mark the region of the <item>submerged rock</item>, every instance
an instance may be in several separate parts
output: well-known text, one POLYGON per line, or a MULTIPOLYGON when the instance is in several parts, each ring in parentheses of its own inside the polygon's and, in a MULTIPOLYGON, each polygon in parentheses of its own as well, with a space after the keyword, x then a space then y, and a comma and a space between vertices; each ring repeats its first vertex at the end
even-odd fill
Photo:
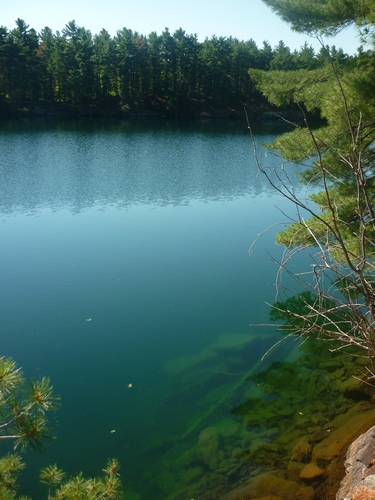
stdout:
POLYGON ((303 480, 307 481, 314 480, 320 478, 325 475, 325 471, 322 469, 317 465, 313 463, 309 463, 301 470, 300 474, 300 478, 303 480))
POLYGON ((291 455, 290 460, 294 462, 308 462, 311 456, 312 448, 312 447, 307 436, 304 436, 298 441, 293 450, 291 455))
POLYGON ((204 472, 202 468, 203 467, 197 466, 196 467, 190 468, 187 472, 184 477, 184 482, 189 485, 197 481, 203 476, 204 472))
POLYGON ((282 500, 282 498, 278 496, 272 495, 268 495, 257 499, 255 500, 282 500))
POLYGON ((331 462, 343 452, 347 449, 351 442, 357 437, 359 433, 368 428, 375 419, 375 409, 369 409, 366 403, 358 403, 346 414, 340 415, 330 422, 328 430, 328 437, 316 445, 313 450, 312 457, 312 461, 317 464, 324 467, 331 462))
POLYGON ((219 465, 223 458, 223 451, 219 449, 220 440, 220 436, 217 428, 213 427, 208 427, 200 433, 198 440, 197 448, 197 452, 198 458, 212 470, 216 469, 219 465))
POLYGON ((297 496, 300 487, 296 482, 287 480, 269 473, 265 473, 256 477, 246 485, 235 490, 223 496, 220 500, 231 500, 254 499, 258 499, 266 497, 275 496, 285 500, 294 500, 297 496))
POLYGON ((226 438, 234 436, 239 433, 240 427, 240 425, 234 419, 230 418, 228 418, 221 420, 217 425, 216 423, 215 427, 218 431, 219 435, 223 437, 224 438, 226 438))

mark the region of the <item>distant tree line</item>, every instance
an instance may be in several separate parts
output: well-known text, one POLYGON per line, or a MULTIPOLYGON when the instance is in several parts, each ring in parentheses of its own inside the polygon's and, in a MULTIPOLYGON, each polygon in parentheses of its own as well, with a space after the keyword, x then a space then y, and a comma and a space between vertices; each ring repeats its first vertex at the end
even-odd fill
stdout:
MULTIPOLYGON (((196 35, 189 34, 180 29, 171 34, 167 28, 159 35, 155 31, 145 36, 126 28, 120 29, 113 38, 105 29, 93 36, 90 31, 70 20, 61 32, 54 33, 48 26, 38 33, 21 19, 17 19, 15 28, 10 31, 5 26, 0 26, 0 109, 3 115, 17 111, 64 112, 105 115, 149 114, 159 116, 188 117, 206 113, 225 116, 242 113, 243 105, 256 110, 266 101, 249 76, 249 68, 264 70, 280 70, 315 69, 325 64, 328 53, 322 49, 317 55, 307 43, 298 51, 292 51, 281 41, 274 49, 265 41, 260 49, 253 40, 241 41, 235 38, 215 37, 199 42, 196 35)), ((345 60, 349 57, 340 50, 333 48, 330 53, 337 59, 345 60)))

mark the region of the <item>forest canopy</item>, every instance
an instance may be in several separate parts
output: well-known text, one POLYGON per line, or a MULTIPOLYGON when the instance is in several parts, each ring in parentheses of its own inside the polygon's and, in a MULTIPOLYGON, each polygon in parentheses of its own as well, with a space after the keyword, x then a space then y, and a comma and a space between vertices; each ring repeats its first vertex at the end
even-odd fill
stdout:
MULTIPOLYGON (((293 51, 281 41, 273 48, 266 42, 260 47, 251 39, 243 41, 230 37, 214 37, 198 42, 197 35, 187 34, 182 28, 171 34, 167 28, 160 34, 153 32, 146 36, 126 28, 119 30, 113 38, 104 28, 96 35, 73 21, 68 22, 61 31, 54 32, 46 26, 39 34, 22 19, 17 19, 12 30, 0 25, 0 109, 3 115, 13 112, 66 113, 71 112, 92 115, 112 115, 145 114, 158 116, 191 117, 203 114, 218 116, 243 116, 243 106, 258 110, 267 102, 256 88, 248 72, 249 68, 264 70, 282 70, 315 69, 325 64, 328 55, 324 48, 317 53, 307 43, 298 50, 293 51)), ((334 57, 342 60, 351 59, 341 50, 337 50, 333 47, 331 51, 334 57)))

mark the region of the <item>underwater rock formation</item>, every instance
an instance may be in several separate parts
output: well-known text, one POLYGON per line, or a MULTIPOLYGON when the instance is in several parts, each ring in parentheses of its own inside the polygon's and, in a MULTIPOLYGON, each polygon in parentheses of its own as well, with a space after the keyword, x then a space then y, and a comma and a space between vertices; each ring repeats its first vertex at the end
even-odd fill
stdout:
POLYGON ((212 470, 217 469, 224 456, 223 452, 219 450, 220 440, 220 436, 218 430, 214 427, 208 427, 201 432, 199 436, 197 447, 197 454, 200 460, 207 466, 212 470))
POLYGON ((282 500, 286 499, 295 500, 312 500, 316 499, 315 490, 310 486, 305 486, 292 481, 287 480, 273 473, 264 473, 254 478, 247 484, 237 488, 221 497, 220 495, 220 500, 282 500))
MULTIPOLYGON (((222 348, 222 342, 201 353, 195 360, 189 356, 169 364, 167 368, 174 377, 181 377, 189 390, 195 385, 199 395, 205 387, 204 398, 199 402, 200 408, 208 408, 189 422, 187 431, 150 471, 157 489, 163 492, 165 500, 188 500, 193 498, 203 500, 334 500, 345 472, 344 461, 349 445, 361 434, 375 424, 375 390, 361 383, 362 363, 349 359, 339 351, 332 354, 323 345, 305 342, 298 353, 282 362, 272 362, 261 372, 259 364, 249 370, 237 367, 238 360, 252 342, 243 343, 242 337, 236 337, 235 346, 222 348), (213 376, 221 380, 220 392, 208 392, 213 376)), ((350 500, 369 499, 362 490, 359 497, 350 500)), ((343 495, 336 500, 349 500, 343 495)))
POLYGON ((319 478, 325 474, 325 471, 318 466, 314 463, 309 463, 301 470, 300 477, 302 480, 309 481, 315 480, 319 478))

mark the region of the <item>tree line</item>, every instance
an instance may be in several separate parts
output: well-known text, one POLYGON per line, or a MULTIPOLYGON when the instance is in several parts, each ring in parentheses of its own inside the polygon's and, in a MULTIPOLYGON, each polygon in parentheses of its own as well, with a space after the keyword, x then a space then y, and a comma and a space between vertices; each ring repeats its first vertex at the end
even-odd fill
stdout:
MULTIPOLYGON (((155 31, 145 36, 126 28, 119 30, 113 38, 104 28, 96 36, 83 27, 78 26, 74 20, 67 23, 62 31, 54 33, 48 26, 38 33, 21 19, 17 19, 13 30, 0 25, 0 110, 4 112, 43 110, 105 115, 149 114, 159 116, 190 117, 205 113, 224 116, 242 113, 243 107, 259 108, 265 99, 255 86, 248 72, 249 68, 264 70, 282 70, 315 69, 325 64, 327 57, 325 49, 317 53, 307 43, 298 50, 293 51, 281 41, 274 49, 265 41, 260 49, 253 40, 242 41, 235 38, 213 37, 199 42, 197 36, 180 29, 171 34, 167 27, 159 36, 155 31)), ((343 61, 349 57, 333 47, 331 51, 334 57, 343 61)))

